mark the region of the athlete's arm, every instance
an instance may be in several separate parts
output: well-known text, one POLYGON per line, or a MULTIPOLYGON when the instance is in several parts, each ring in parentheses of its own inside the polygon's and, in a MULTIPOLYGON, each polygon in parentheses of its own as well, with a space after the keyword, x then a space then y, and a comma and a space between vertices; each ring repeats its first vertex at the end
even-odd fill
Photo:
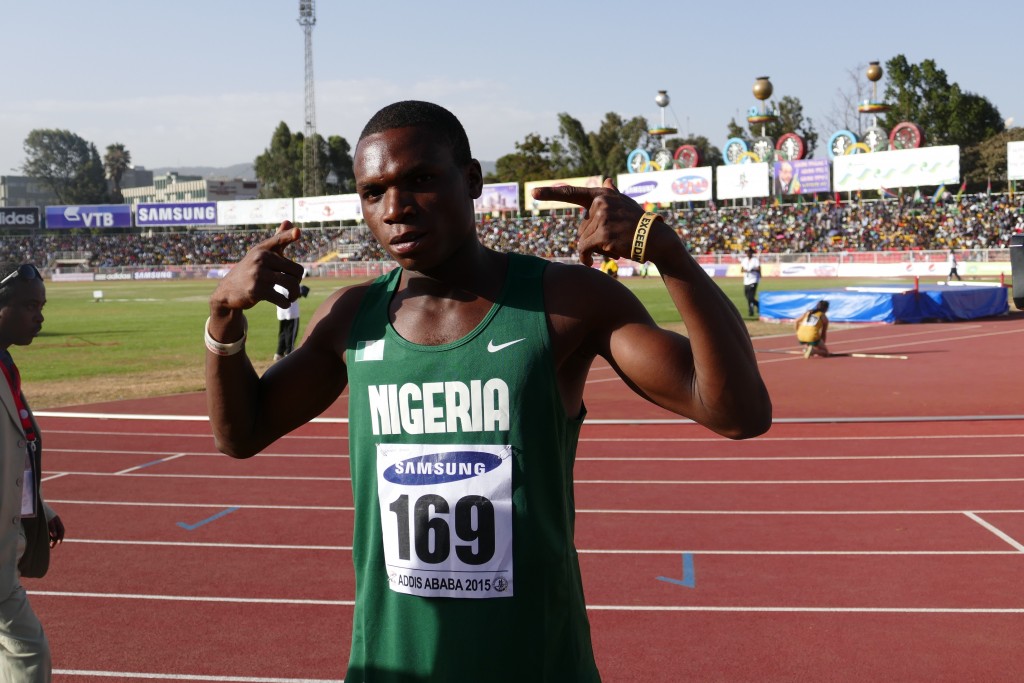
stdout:
MULTIPOLYGON (((639 301, 621 284, 576 268, 551 269, 552 279, 576 280, 576 286, 545 286, 560 369, 563 392, 574 384, 564 381, 563 370, 575 371, 589 364, 578 359, 602 355, 638 394, 665 408, 692 419, 729 438, 748 438, 765 432, 771 424, 771 402, 760 375, 748 333, 739 313, 721 290, 687 252, 673 230, 659 219, 655 221, 648 236, 646 258, 657 266, 690 338, 658 327, 639 301)), ((644 211, 635 201, 618 192, 608 180, 603 188, 553 187, 533 191, 536 199, 566 201, 586 207, 587 215, 579 227, 580 261, 590 267, 595 252, 629 259, 635 228, 644 211)))
MULTIPOLYGON (((321 413, 339 396, 346 383, 346 371, 336 335, 331 334, 331 328, 347 318, 337 304, 346 290, 342 290, 322 305, 310 323, 306 341, 299 349, 271 367, 262 377, 258 376, 244 350, 228 357, 206 350, 206 375, 208 411, 218 449, 234 457, 250 457, 277 439, 321 413)), ((274 236, 253 248, 220 283, 210 298, 209 334, 216 341, 230 343, 242 338, 245 331, 244 311, 265 300, 284 307, 298 296, 303 267, 282 256, 284 247, 300 238, 299 231, 285 221, 274 236), (289 294, 284 295, 274 289, 274 284, 283 287, 289 294)))

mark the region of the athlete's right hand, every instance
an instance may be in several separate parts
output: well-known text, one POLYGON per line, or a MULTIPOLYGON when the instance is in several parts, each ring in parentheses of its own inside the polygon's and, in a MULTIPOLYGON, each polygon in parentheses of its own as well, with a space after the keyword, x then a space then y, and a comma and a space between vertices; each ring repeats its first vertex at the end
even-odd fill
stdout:
POLYGON ((283 221, 273 236, 252 248, 240 262, 235 265, 221 281, 210 297, 211 314, 229 315, 231 311, 247 310, 261 301, 268 301, 285 309, 300 296, 300 281, 304 273, 304 267, 284 256, 284 248, 300 239, 302 233, 288 221, 283 221), (287 296, 275 289, 275 284, 287 291, 287 296))

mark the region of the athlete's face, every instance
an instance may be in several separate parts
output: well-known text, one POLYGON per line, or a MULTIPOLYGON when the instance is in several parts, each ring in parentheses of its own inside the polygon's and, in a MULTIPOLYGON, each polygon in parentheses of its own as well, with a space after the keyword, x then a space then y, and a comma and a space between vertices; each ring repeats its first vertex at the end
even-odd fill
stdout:
POLYGON ((14 291, 4 306, 0 307, 0 347, 5 349, 12 345, 29 345, 40 332, 44 318, 42 312, 46 302, 45 287, 41 279, 27 279, 19 278, 6 285, 14 291))
POLYGON ((429 129, 405 126, 368 136, 358 143, 354 159, 355 188, 361 199, 363 217, 377 240, 402 267, 417 271, 429 270, 440 265, 469 240, 477 240, 472 201, 482 192, 482 178, 478 162, 474 160, 464 165, 455 163, 450 145, 429 129))

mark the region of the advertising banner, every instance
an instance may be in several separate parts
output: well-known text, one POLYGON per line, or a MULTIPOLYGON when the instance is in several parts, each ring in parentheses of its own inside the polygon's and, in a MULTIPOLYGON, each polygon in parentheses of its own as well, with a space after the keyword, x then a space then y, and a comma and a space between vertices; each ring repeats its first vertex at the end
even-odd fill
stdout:
POLYGON ((215 202, 195 202, 193 203, 139 203, 135 208, 136 219, 135 223, 137 227, 217 225, 217 211, 215 202))
POLYGON ((1020 180, 1024 179, 1024 141, 1007 142, 1007 180, 1020 180))
POLYGON ((774 163, 774 192, 775 196, 819 193, 829 193, 831 188, 829 172, 829 161, 825 159, 807 159, 804 160, 778 161, 774 163))
POLYGON ((132 213, 130 205, 120 204, 118 205, 75 205, 49 206, 45 207, 46 217, 46 227, 52 229, 91 228, 111 228, 132 227, 132 213))
POLYGON ((834 192, 888 189, 906 187, 935 186, 942 184, 960 184, 959 145, 942 146, 845 155, 835 157, 833 161, 834 192))
POLYGON ((357 220, 362 220, 361 206, 359 196, 354 193, 349 194, 296 198, 294 208, 294 222, 301 223, 320 221, 325 222, 357 220))
POLYGON ((40 209, 37 207, 0 207, 0 230, 5 229, 34 228, 40 227, 40 209))
POLYGON ((217 225, 276 225, 285 220, 293 221, 293 200, 289 198, 277 199, 230 201, 217 202, 217 225))
POLYGON ((503 183, 484 184, 481 197, 474 200, 474 209, 476 213, 506 212, 519 212, 519 184, 515 182, 503 183))
POLYGON ((687 169, 621 174, 617 175, 617 186, 621 192, 641 203, 662 203, 700 201, 710 201, 712 197, 712 167, 696 167, 687 169))
POLYGON ((573 208, 579 208, 573 204, 555 201, 539 201, 532 198, 532 189, 536 187, 559 186, 566 185, 580 187, 601 187, 602 181, 601 176, 589 176, 572 178, 528 182, 524 184, 524 192, 526 208, 533 211, 573 208))
POLYGON ((769 167, 767 163, 739 163, 741 164, 721 165, 716 167, 716 195, 719 200, 764 197, 769 196, 769 167))

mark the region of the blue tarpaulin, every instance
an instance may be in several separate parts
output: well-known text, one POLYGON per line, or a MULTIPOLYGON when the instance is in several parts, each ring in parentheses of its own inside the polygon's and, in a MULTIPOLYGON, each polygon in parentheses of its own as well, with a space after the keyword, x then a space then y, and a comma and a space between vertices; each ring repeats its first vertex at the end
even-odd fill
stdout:
POLYGON ((940 321, 966 320, 1005 314, 1009 309, 1006 289, 1001 286, 957 286, 923 285, 916 291, 912 288, 866 285, 832 290, 800 290, 764 292, 759 295, 759 310, 761 319, 776 320, 792 320, 798 318, 822 299, 829 301, 828 319, 834 322, 913 323, 933 320, 940 321))

